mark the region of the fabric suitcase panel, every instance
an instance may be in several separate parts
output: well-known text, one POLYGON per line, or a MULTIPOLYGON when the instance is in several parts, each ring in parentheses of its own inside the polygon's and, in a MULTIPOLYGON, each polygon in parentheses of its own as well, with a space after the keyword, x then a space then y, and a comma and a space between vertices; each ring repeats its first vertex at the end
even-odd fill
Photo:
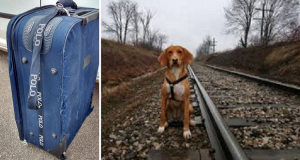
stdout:
MULTIPOLYGON (((57 27, 53 37, 53 42, 50 51, 46 54, 41 54, 41 65, 43 82, 44 118, 44 124, 45 150, 56 148, 63 137, 61 137, 61 119, 60 115, 61 105, 62 82, 63 60, 63 50, 67 34, 74 23, 81 20, 73 18, 62 16, 63 20, 57 27), (57 71, 57 75, 52 75, 50 72, 51 68, 55 68, 57 71), (58 138, 52 138, 52 133, 56 134, 58 138), (46 143, 49 141, 51 143, 46 143)), ((46 10, 40 11, 25 17, 20 21, 17 27, 17 31, 15 39, 17 43, 15 48, 16 48, 15 54, 18 77, 18 81, 23 83, 19 83, 20 95, 20 102, 22 107, 23 122, 24 138, 29 142, 37 146, 39 145, 39 139, 37 138, 38 132, 38 119, 36 110, 31 110, 27 108, 27 99, 30 83, 29 84, 30 66, 31 62, 32 52, 27 50, 23 43, 23 31, 25 27, 27 22, 33 17, 45 14, 51 11, 46 10), (25 57, 29 60, 26 64, 22 63, 22 58, 25 57), (29 135, 30 132, 33 132, 34 136, 29 135)))
POLYGON ((76 23, 73 27, 68 36, 68 40, 66 41, 64 59, 63 84, 63 102, 64 106, 70 106, 63 111, 65 111, 62 123, 62 132, 63 138, 66 134, 68 138, 67 143, 68 147, 81 125, 85 118, 91 111, 90 109, 92 93, 95 83, 98 68, 94 67, 99 65, 99 55, 98 51, 99 45, 99 37, 94 35, 99 35, 99 30, 98 28, 99 20, 95 20, 90 22, 89 21, 89 25, 83 25, 80 23, 76 23), (88 64, 84 64, 84 60, 88 58, 88 56, 90 60, 88 64), (71 105, 72 106, 79 106, 77 110, 72 109, 71 105), (79 55, 73 53, 77 52, 83 53, 79 55))
MULTIPOLYGON (((44 47, 44 51, 41 55, 41 65, 43 97, 44 121, 43 125, 44 131, 44 146, 46 151, 50 151, 59 147, 67 148, 70 144, 86 118, 92 110, 91 105, 92 92, 94 90, 99 62, 99 19, 91 20, 87 25, 83 25, 81 19, 67 16, 57 16, 52 20, 56 20, 56 26, 50 28, 48 34, 52 34, 50 46, 44 47), (56 74, 51 73, 52 68, 57 70, 56 74), (56 19, 61 19, 58 24, 56 19), (50 30, 55 28, 55 32, 50 30)), ((52 7, 35 12, 24 17, 15 24, 10 22, 8 27, 16 25, 14 33, 7 33, 8 40, 11 34, 14 34, 13 39, 13 54, 11 53, 12 49, 8 49, 9 53, 9 67, 15 114, 15 116, 21 140, 26 139, 26 141, 37 146, 40 144, 38 126, 40 125, 37 110, 27 109, 27 99, 30 87, 29 77, 30 73, 32 54, 27 42, 33 38, 29 35, 25 35, 28 28, 30 21, 47 14, 56 8, 52 7), (27 63, 21 62, 24 57, 27 59, 27 63)), ((86 8, 82 8, 77 11, 86 10, 86 8)), ((12 32, 10 28, 7 32, 12 32)), ((14 17, 12 21, 17 20, 14 17)), ((12 43, 8 42, 8 46, 12 43)))

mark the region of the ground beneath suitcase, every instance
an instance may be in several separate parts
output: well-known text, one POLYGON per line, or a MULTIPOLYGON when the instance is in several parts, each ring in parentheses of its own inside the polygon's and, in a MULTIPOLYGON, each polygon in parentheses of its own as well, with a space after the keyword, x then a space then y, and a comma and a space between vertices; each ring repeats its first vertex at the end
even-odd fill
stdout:
MULTIPOLYGON (((14 113, 11 94, 10 83, 8 69, 8 56, 7 52, 0 51, 0 87, 1 91, 0 106, 0 159, 26 159, 35 160, 46 159, 48 160, 57 158, 33 145, 24 146, 19 139, 18 133, 14 117, 14 113)), ((94 92, 93 101, 94 111, 86 119, 76 136, 69 147, 67 151, 68 159, 99 159, 99 86, 100 85, 96 84, 94 92)))

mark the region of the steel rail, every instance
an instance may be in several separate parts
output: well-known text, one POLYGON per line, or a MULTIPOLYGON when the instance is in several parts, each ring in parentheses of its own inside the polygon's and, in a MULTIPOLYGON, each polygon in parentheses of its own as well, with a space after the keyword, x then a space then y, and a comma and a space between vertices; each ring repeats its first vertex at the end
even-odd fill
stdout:
POLYGON ((275 87, 279 88, 283 90, 292 92, 298 94, 300 94, 300 87, 299 87, 295 85, 288 84, 273 80, 267 79, 268 78, 264 78, 257 76, 248 74, 236 71, 229 70, 222 68, 210 65, 204 65, 211 68, 217 70, 229 73, 235 75, 237 75, 250 79, 267 84, 272 86, 275 87))
POLYGON ((250 159, 248 158, 236 139, 231 132, 229 128, 220 114, 207 93, 203 87, 190 66, 188 66, 188 68, 191 78, 193 78, 200 96, 196 96, 200 99, 200 109, 202 113, 202 115, 204 119, 204 124, 208 133, 209 139, 212 147, 215 151, 215 156, 216 160, 246 160, 250 159))

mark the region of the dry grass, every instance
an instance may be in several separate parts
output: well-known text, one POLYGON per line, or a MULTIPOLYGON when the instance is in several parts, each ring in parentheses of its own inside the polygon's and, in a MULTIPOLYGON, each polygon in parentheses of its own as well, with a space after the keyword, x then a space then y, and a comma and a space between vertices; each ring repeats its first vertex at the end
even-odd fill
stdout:
POLYGON ((146 73, 155 71, 159 68, 159 64, 157 60, 159 53, 131 46, 118 43, 109 40, 101 39, 101 63, 102 67, 101 72, 101 80, 102 86, 112 87, 118 85, 122 82, 126 82, 133 78, 140 76, 146 73))
POLYGON ((264 77, 273 79, 292 84, 300 85, 300 42, 296 42, 292 43, 280 43, 276 44, 266 47, 250 47, 246 49, 238 49, 205 57, 200 60, 200 63, 206 63, 223 67, 239 70, 264 77))
POLYGON ((132 85, 142 79, 149 78, 161 71, 163 68, 157 70, 156 71, 147 73, 141 76, 134 78, 129 81, 125 82, 121 82, 119 85, 111 87, 110 86, 106 86, 102 87, 102 97, 108 97, 115 94, 120 91, 125 91, 130 87, 128 86, 132 85))

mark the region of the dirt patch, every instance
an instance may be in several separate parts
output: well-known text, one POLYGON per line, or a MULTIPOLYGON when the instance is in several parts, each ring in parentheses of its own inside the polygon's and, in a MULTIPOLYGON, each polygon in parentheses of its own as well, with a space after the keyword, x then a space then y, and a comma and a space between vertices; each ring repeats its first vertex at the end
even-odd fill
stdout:
POLYGON ((146 73, 155 71, 160 67, 157 60, 159 53, 154 51, 150 51, 145 49, 122 44, 118 43, 108 40, 102 39, 101 42, 101 80, 102 86, 106 86, 110 87, 115 86, 123 82, 142 75, 146 73))
POLYGON ((259 76, 276 80, 286 83, 294 84, 300 86, 300 42, 295 42, 293 43, 281 43, 275 44, 271 46, 265 47, 250 47, 246 49, 237 49, 230 51, 204 57, 200 59, 200 63, 205 63, 218 66, 236 70, 259 76))
POLYGON ((102 95, 101 102, 101 108, 102 106, 101 115, 101 131, 103 135, 111 130, 113 125, 120 122, 134 109, 138 109, 140 105, 146 101, 145 97, 149 97, 154 94, 159 94, 161 84, 164 77, 164 73, 162 69, 154 74, 141 78, 137 80, 133 83, 128 83, 118 87, 116 91, 102 95))

